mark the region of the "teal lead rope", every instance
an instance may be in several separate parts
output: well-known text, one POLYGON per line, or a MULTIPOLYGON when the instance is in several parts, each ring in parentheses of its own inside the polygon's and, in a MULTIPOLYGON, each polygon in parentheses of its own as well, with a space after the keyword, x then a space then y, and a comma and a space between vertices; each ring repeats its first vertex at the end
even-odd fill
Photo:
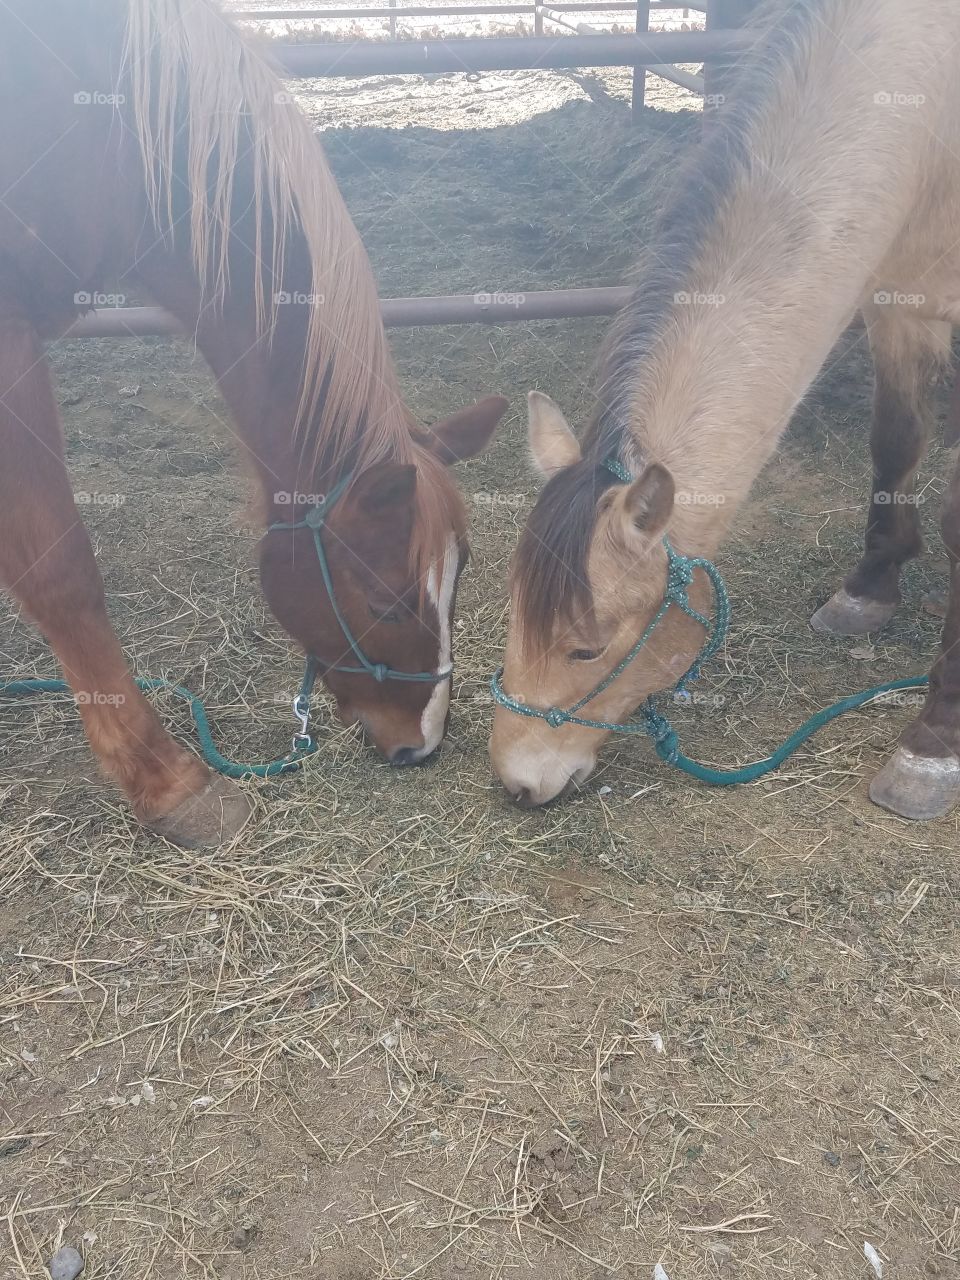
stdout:
MULTIPOLYGON (((284 757, 265 764, 246 764, 234 762, 222 755, 215 745, 206 711, 200 699, 186 688, 166 680, 138 678, 136 682, 142 691, 167 690, 187 703, 196 727, 203 759, 216 771, 230 778, 239 779, 252 777, 269 778, 295 771, 300 768, 303 760, 317 750, 317 744, 308 731, 311 695, 316 676, 316 665, 309 661, 301 688, 294 702, 294 710, 300 720, 302 730, 294 736, 291 752, 284 757)), ((68 693, 72 691, 65 681, 57 679, 25 679, 0 684, 0 696, 23 697, 48 693, 68 693)))
MULTIPOLYGON (((671 690, 681 700, 688 694, 687 685, 700 676, 702 664, 714 656, 724 641, 730 622, 730 602, 721 574, 712 561, 678 554, 665 537, 663 542, 667 555, 667 583, 660 607, 638 641, 612 671, 585 696, 568 708, 536 708, 508 695, 501 685, 502 667, 491 676, 490 687, 494 702, 521 716, 543 720, 553 729, 567 724, 630 735, 648 734, 660 759, 699 780, 715 786, 729 786, 753 781, 779 768, 809 738, 832 720, 884 694, 927 686, 928 676, 913 677, 882 684, 845 698, 807 719, 777 750, 763 759, 738 768, 716 769, 697 763, 681 752, 677 732, 652 695, 640 709, 641 719, 622 724, 583 717, 576 714, 613 684, 638 655, 673 604, 706 629, 707 639, 693 663, 671 690), (717 603, 712 622, 689 605, 688 590, 698 567, 708 576, 717 603)), ((617 459, 607 459, 603 465, 623 483, 631 483, 632 475, 617 459)))
POLYGON ((658 756, 666 763, 673 765, 694 778, 712 785, 729 786, 752 781, 778 769, 801 745, 821 728, 846 712, 853 710, 886 693, 924 687, 928 682, 928 676, 918 676, 882 684, 845 698, 815 714, 806 721, 772 754, 762 760, 738 768, 714 769, 698 763, 680 752, 677 734, 666 718, 648 704, 643 710, 646 718, 644 726, 653 739, 658 756))

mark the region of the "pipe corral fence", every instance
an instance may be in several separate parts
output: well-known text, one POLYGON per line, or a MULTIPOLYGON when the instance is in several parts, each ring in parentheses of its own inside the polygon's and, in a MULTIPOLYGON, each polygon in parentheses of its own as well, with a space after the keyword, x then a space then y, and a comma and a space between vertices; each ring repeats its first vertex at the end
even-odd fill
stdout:
MULTIPOLYGON (((257 21, 411 17, 532 13, 541 31, 543 18, 574 29, 576 34, 557 36, 494 36, 425 41, 406 40, 305 43, 277 40, 271 45, 275 63, 290 77, 310 78, 470 72, 507 70, 634 66, 634 114, 642 105, 646 69, 651 69, 691 89, 703 92, 705 79, 677 69, 673 63, 717 62, 719 71, 727 70, 753 41, 748 33, 737 29, 755 0, 710 0, 709 4, 672 4, 665 0, 583 0, 555 0, 548 8, 539 2, 456 6, 233 11, 233 17, 257 21), (560 14, 603 11, 636 13, 636 34, 601 34, 584 23, 568 23, 560 14), (657 9, 706 11, 707 31, 649 32, 649 13, 657 9)), ((381 311, 386 327, 496 323, 612 315, 624 305, 631 291, 626 286, 491 294, 483 293, 432 297, 381 299, 381 311)), ((179 334, 184 331, 174 317, 159 307, 109 308, 82 316, 61 335, 66 338, 122 338, 179 334)))

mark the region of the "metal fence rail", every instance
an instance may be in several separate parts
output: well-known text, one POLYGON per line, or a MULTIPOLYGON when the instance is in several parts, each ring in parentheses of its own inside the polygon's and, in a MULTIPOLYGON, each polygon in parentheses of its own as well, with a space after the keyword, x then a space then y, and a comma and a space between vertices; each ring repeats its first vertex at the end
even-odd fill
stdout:
POLYGON ((738 31, 656 32, 642 35, 620 34, 572 35, 559 37, 483 37, 428 41, 366 41, 317 43, 275 42, 272 46, 273 55, 287 74, 300 77, 359 76, 391 74, 427 74, 503 70, 652 65, 703 61, 713 56, 732 56, 750 47, 752 37, 738 31))
MULTIPOLYGON (((258 10, 228 9, 231 16, 246 21, 314 21, 382 18, 386 20, 394 20, 400 18, 467 17, 503 14, 508 15, 527 14, 534 15, 538 5, 529 1, 525 3, 447 5, 434 7, 419 5, 389 7, 323 8, 258 10)), ((636 0, 610 0, 609 4, 600 0, 585 0, 582 4, 564 0, 551 6, 559 12, 636 12, 636 0)), ((650 10, 674 11, 688 9, 706 13, 706 3, 684 5, 671 3, 667 0, 650 0, 650 10)))
MULTIPOLYGON (((498 324, 508 322, 613 315, 626 301, 632 290, 620 287, 548 290, 522 293, 486 293, 410 298, 382 299, 380 305, 384 326, 391 328, 478 323, 498 324)), ((62 336, 67 339, 116 338, 185 334, 176 317, 158 307, 131 308, 112 308, 91 312, 77 320, 62 336)))

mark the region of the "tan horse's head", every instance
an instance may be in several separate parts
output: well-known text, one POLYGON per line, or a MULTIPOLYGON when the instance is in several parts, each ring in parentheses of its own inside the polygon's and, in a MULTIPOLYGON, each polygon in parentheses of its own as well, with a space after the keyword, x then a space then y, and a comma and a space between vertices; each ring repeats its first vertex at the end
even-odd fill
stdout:
MULTIPOLYGON (((439 745, 446 729, 451 691, 453 617, 459 577, 467 557, 464 504, 447 466, 473 456, 487 445, 508 401, 492 395, 426 432, 416 432, 415 462, 379 461, 361 471, 332 506, 319 532, 333 592, 328 591, 311 528, 273 529, 261 542, 260 571, 263 591, 277 620, 318 663, 324 682, 336 698, 339 717, 346 724, 360 724, 368 738, 392 764, 407 765, 426 759, 439 745), (379 679, 364 669, 365 663, 382 668, 379 679), (402 674, 433 678, 404 680, 402 674), (361 659, 351 644, 351 636, 362 653, 361 659)), ((305 508, 275 507, 271 519, 281 524, 303 522, 305 508)))
MULTIPOLYGON (((529 396, 529 440, 534 463, 547 479, 518 547, 511 573, 511 612, 501 685, 510 696, 533 707, 568 709, 599 685, 639 640, 663 603, 667 577, 667 555, 663 540, 675 508, 674 480, 668 468, 649 462, 631 483, 620 483, 604 465, 602 456, 584 458, 576 439, 554 401, 534 391, 529 396)), ((490 748, 493 767, 510 795, 524 806, 544 804, 588 778, 607 732, 571 724, 555 726, 497 705, 490 748)), ((650 694, 670 687, 690 668, 704 640, 702 628, 679 609, 670 608, 628 668, 577 713, 581 718, 620 723, 650 694)), ((697 579, 690 590, 691 603, 702 612, 709 606, 709 586, 697 579)))

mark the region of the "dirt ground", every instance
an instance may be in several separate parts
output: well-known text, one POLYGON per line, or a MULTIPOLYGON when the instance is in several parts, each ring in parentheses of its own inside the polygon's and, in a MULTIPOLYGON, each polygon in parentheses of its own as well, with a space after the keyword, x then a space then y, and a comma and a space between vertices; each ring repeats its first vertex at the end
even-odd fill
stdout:
MULTIPOLYGON (((253 784, 259 823, 232 848, 200 858, 144 834, 100 781, 67 698, 0 704, 0 1280, 37 1276, 61 1242, 85 1252, 87 1280, 192 1277, 232 1280, 599 1280, 604 1277, 852 1279, 881 1274, 888 1280, 960 1276, 960 949, 956 924, 958 818, 916 827, 871 807, 865 787, 912 711, 909 698, 846 716, 770 780, 728 792, 703 788, 660 765, 645 742, 614 743, 580 795, 541 812, 516 811, 489 774, 487 679, 503 642, 506 563, 535 490, 524 459, 523 393, 541 386, 580 422, 589 410, 589 373, 603 321, 414 330, 392 335, 410 403, 426 422, 492 390, 511 395, 514 407, 493 450, 462 471, 472 501, 474 560, 462 593, 451 739, 430 769, 394 772, 328 719, 321 751, 296 778, 253 784)), ((693 112, 652 111, 634 128, 624 103, 625 75, 514 75, 361 85, 362 97, 307 91, 308 107, 329 130, 327 147, 387 295, 618 283, 642 240, 671 163, 698 135, 693 112)), ((301 662, 262 607, 230 426, 205 368, 183 342, 61 343, 52 351, 75 482, 103 565, 115 624, 138 673, 173 677, 204 695, 220 742, 235 758, 268 758, 285 749, 301 662)), ((706 698, 676 715, 687 751, 714 764, 755 759, 816 708, 865 685, 928 668, 939 628, 920 600, 944 575, 934 523, 950 457, 935 446, 922 472, 931 554, 909 570, 904 610, 869 644, 814 635, 806 622, 856 556, 861 537, 870 379, 861 332, 852 330, 829 363, 720 557, 735 605, 732 637, 700 687, 706 698)), ((3 675, 53 673, 45 646, 6 606, 0 606, 3 675)), ((182 707, 159 699, 172 727, 192 738, 182 707)))

